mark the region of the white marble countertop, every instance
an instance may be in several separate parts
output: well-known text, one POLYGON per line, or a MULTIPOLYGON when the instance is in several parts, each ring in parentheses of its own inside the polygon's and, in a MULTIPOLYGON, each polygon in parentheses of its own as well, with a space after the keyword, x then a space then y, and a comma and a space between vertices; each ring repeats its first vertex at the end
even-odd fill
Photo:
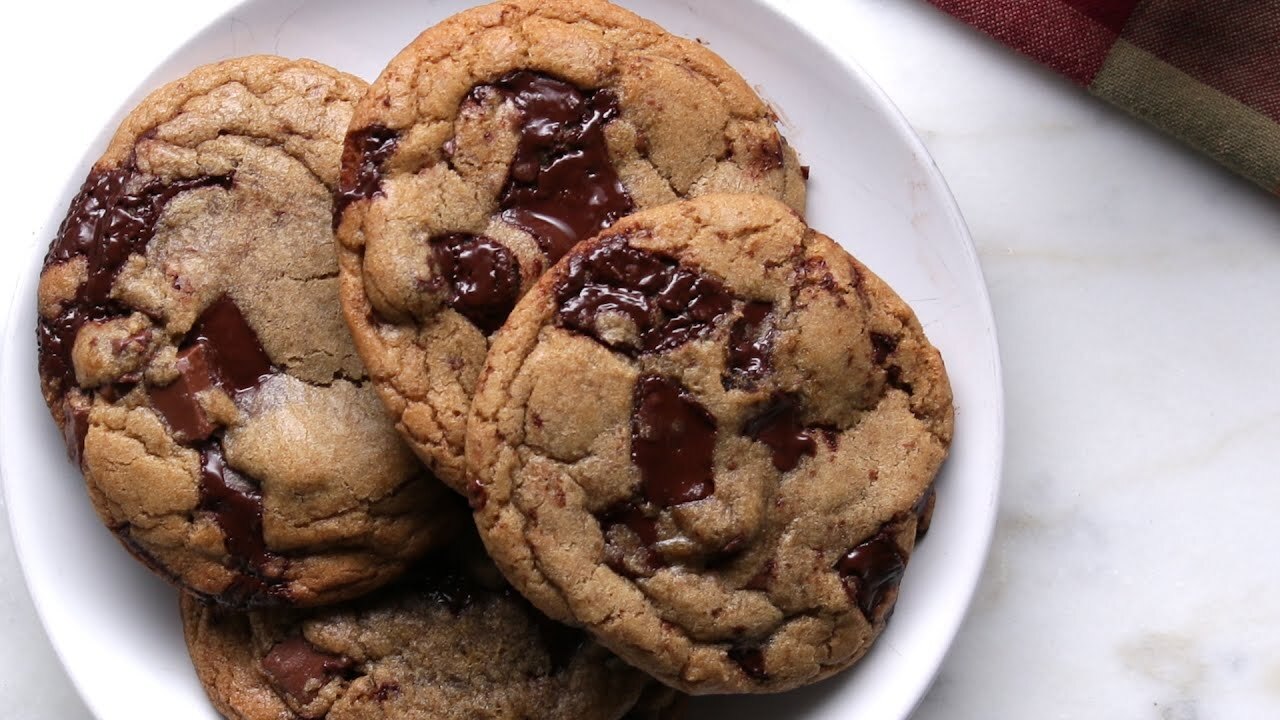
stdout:
MULTIPOLYGON (((1005 482, 995 542, 975 604, 929 696, 915 716, 919 720, 1056 718, 1249 719, 1280 718, 1280 563, 1272 557, 1280 542, 1280 444, 1280 384, 1274 373, 1280 347, 1280 201, 915 0, 777 0, 863 65, 894 99, 927 144, 958 198, 982 257, 999 326, 1008 405, 1005 482)), ((232 3, 132 0, 126 3, 45 2, 8 9, 1 51, 6 69, 4 207, 38 207, 42 218, 88 144, 121 100, 172 47, 232 3)), ((0 718, 75 720, 88 717, 48 644, 25 591, 4 518, 0 517, 0 718)), ((45 241, 24 225, 0 246, 0 297, 9 302, 18 258, 45 241)))

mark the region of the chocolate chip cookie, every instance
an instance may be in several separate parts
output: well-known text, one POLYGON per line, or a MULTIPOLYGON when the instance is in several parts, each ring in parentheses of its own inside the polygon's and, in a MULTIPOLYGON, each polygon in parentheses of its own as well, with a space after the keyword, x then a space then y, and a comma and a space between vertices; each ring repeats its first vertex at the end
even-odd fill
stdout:
POLYGON ((711 192, 750 192, 780 198, 799 211, 804 205, 804 180, 796 156, 778 132, 772 112, 723 60, 697 43, 670 35, 659 27, 603 0, 508 0, 463 12, 426 31, 390 63, 357 107, 344 150, 338 218, 343 307, 358 347, 384 402, 415 450, 446 483, 463 490, 465 421, 489 340, 524 291, 568 249, 633 211, 711 192))
POLYGON ((477 548, 458 564, 455 549, 414 569, 390 587, 354 603, 316 610, 260 610, 242 614, 209 607, 188 596, 181 603, 189 651, 209 697, 222 714, 235 720, 291 718, 363 719, 475 719, 606 720, 668 717, 678 698, 589 639, 585 633, 548 620, 508 587, 481 551, 477 548))
POLYGON ((552 618, 588 629, 601 643, 669 685, 691 693, 779 691, 820 680, 862 657, 888 620, 907 561, 933 510, 933 480, 948 450, 953 428, 952 397, 944 366, 911 310, 883 281, 782 203, 760 196, 712 195, 634 214, 574 249, 527 293, 494 339, 469 422, 466 457, 474 475, 473 506, 485 544, 512 584, 552 618))
POLYGON ((82 186, 48 251, 39 283, 39 369, 43 392, 102 519, 130 551, 156 571, 192 592, 232 605, 309 605, 352 597, 389 581, 459 523, 447 489, 424 471, 393 428, 367 379, 339 311, 337 266, 331 222, 343 137, 354 105, 366 87, 362 81, 311 61, 256 56, 205 66, 150 95, 127 117, 82 186))

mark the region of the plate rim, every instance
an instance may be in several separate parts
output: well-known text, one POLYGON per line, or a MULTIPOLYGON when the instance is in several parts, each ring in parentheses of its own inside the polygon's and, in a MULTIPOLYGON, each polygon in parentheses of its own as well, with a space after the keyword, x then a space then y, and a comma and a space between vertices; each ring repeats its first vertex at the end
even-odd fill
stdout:
MULTIPOLYGON (((984 353, 990 356, 990 384, 995 394, 983 400, 984 409, 991 414, 992 434, 981 439, 980 449, 991 457, 985 522, 973 530, 981 534, 978 553, 970 558, 963 588, 951 587, 949 591, 961 591, 946 622, 945 642, 940 643, 927 673, 913 675, 909 702, 901 706, 897 717, 906 718, 917 708, 936 679, 972 607, 991 553, 1004 477, 1006 432, 1005 421, 1006 402, 998 332, 987 281, 976 246, 952 189, 918 133, 889 95, 853 57, 847 56, 800 19, 783 9, 786 0, 747 0, 811 42, 833 65, 860 85, 898 139, 902 141, 937 192, 940 208, 945 210, 946 224, 979 281, 974 291, 985 334, 984 353)), ((72 167, 66 181, 42 212, 32 212, 34 241, 20 256, 0 344, 0 388, 21 381, 14 366, 21 355, 21 328, 26 327, 25 297, 33 295, 38 285, 39 265, 47 245, 39 232, 49 220, 56 222, 63 195, 77 187, 79 178, 94 161, 93 151, 110 139, 120 119, 155 87, 155 78, 197 38, 261 0, 239 0, 182 38, 123 96, 81 159, 72 167)), ((69 644, 59 641, 61 635, 50 627, 49 610, 40 600, 27 565, 32 554, 26 549, 26 538, 18 533, 13 501, 10 433, 5 431, 14 420, 0 412, 0 476, 8 528, 23 585, 56 658, 76 692, 94 718, 103 718, 98 705, 68 660, 69 644)), ((641 4, 647 0, 619 0, 626 5, 641 4)), ((24 351, 35 354, 34 344, 24 351)))

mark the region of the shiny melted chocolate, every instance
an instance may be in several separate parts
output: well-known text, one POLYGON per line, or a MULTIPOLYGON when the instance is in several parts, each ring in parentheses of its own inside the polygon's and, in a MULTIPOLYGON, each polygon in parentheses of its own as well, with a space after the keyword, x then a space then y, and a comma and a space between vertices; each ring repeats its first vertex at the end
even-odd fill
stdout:
POLYGON ((288 599, 278 572, 270 571, 278 559, 266 546, 262 524, 263 509, 260 488, 252 479, 235 471, 226 462, 221 442, 215 438, 201 447, 201 473, 199 510, 209 512, 223 532, 225 548, 238 574, 220 598, 235 606, 253 606, 277 604, 288 599))
POLYGON ((519 297, 521 277, 518 260, 508 248, 485 236, 465 233, 450 233, 431 238, 429 242, 434 260, 447 286, 445 301, 450 307, 468 319, 487 335, 495 332, 505 321, 519 297))
POLYGON ((179 442, 192 442, 208 439, 218 427, 206 414, 198 399, 198 394, 221 384, 206 343, 198 343, 179 350, 175 365, 179 375, 170 385, 149 388, 149 398, 153 408, 163 417, 179 442))
POLYGON ((772 353, 777 331, 769 320, 773 309, 772 303, 756 301, 745 303, 741 315, 731 326, 729 343, 727 351, 726 370, 722 382, 726 389, 736 388, 753 389, 772 369, 772 353))
POLYGON ((657 353, 673 349, 691 340, 709 335, 720 320, 732 310, 732 297, 718 280, 682 266, 673 259, 630 246, 624 237, 611 237, 601 242, 589 251, 572 257, 565 275, 555 288, 558 307, 555 320, 560 326, 586 335, 615 350, 631 354, 657 353), (635 338, 606 338, 600 322, 605 315, 627 318, 635 327, 635 338))
POLYGON ((889 593, 898 586, 906 567, 906 558, 890 533, 890 526, 885 526, 875 535, 851 549, 837 561, 835 568, 840 575, 847 594, 860 608, 866 617, 873 622, 885 613, 889 593))
POLYGON ((275 371, 267 354, 255 332, 245 319, 237 305, 224 294, 207 307, 188 334, 188 342, 204 344, 209 348, 216 359, 217 375, 221 378, 225 388, 234 393, 243 392, 257 387, 275 371))
POLYGON ((109 298, 113 283, 130 255, 144 251, 154 234, 155 225, 167 204, 180 193, 207 187, 231 188, 233 178, 231 174, 164 181, 157 179, 143 180, 140 172, 131 164, 115 170, 92 170, 72 202, 44 260, 45 269, 83 255, 86 261, 86 278, 59 316, 51 319, 41 318, 37 329, 40 373, 56 392, 64 392, 77 383, 71 356, 76 336, 85 323, 101 321, 129 315, 132 310, 109 298))
POLYGON ((476 87, 473 98, 495 90, 512 103, 521 116, 517 147, 499 203, 503 219, 532 234, 549 261, 554 262, 579 241, 593 236, 635 208, 610 159, 603 127, 619 113, 618 97, 608 89, 585 91, 542 73, 520 70, 505 75, 491 85, 476 87))
POLYGON ((234 398, 256 388, 276 371, 257 336, 233 300, 223 294, 204 310, 180 345, 176 365, 178 377, 168 385, 147 389, 151 405, 170 427, 176 440, 189 444, 200 443, 201 463, 199 510, 211 513, 224 535, 224 542, 234 570, 239 573, 223 598, 235 605, 273 604, 285 598, 277 567, 279 559, 266 547, 262 522, 262 496, 256 481, 232 469, 225 461, 220 432, 222 428, 206 413, 198 394, 217 387, 234 398))
POLYGON ((153 407, 166 420, 179 442, 192 442, 207 439, 217 430, 217 425, 206 415, 197 393, 216 387, 234 396, 255 388, 275 371, 257 336, 235 303, 224 294, 206 308, 180 345, 176 365, 179 375, 175 381, 166 386, 150 388, 148 393, 153 407))
POLYGON ((335 228, 345 208, 353 202, 373 197, 381 192, 383 166, 395 151, 399 138, 399 132, 380 125, 372 125, 348 134, 343 149, 339 186, 334 202, 335 207, 334 222, 335 228))
POLYGON ((640 472, 643 498, 660 508, 701 500, 714 492, 713 465, 717 426, 714 418, 691 394, 676 381, 658 375, 647 375, 640 378, 635 388, 631 429, 631 457, 640 472))
POLYGON ((816 453, 815 431, 802 423, 800 396, 794 393, 775 393, 766 404, 744 423, 742 434, 769 447, 772 452, 772 463, 777 470, 784 472, 794 469, 799 463, 802 456, 812 456, 816 453))

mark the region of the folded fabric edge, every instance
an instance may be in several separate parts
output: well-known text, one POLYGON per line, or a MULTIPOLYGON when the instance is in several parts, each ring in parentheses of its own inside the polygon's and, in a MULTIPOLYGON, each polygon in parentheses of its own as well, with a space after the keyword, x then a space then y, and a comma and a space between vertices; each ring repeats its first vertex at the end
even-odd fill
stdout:
POLYGON ((1042 0, 1030 3, 1024 0, 927 0, 930 4, 1010 48, 1054 70, 1091 93, 1216 160, 1234 172, 1262 186, 1267 191, 1280 197, 1280 124, 1120 37, 1115 29, 1058 0, 1042 0))
POLYGON ((1260 185, 1270 192, 1280 195, 1280 124, 1237 100, 1199 81, 1148 52, 1124 40, 1118 40, 1089 88, 1090 92, 1216 159, 1230 169, 1260 185))

